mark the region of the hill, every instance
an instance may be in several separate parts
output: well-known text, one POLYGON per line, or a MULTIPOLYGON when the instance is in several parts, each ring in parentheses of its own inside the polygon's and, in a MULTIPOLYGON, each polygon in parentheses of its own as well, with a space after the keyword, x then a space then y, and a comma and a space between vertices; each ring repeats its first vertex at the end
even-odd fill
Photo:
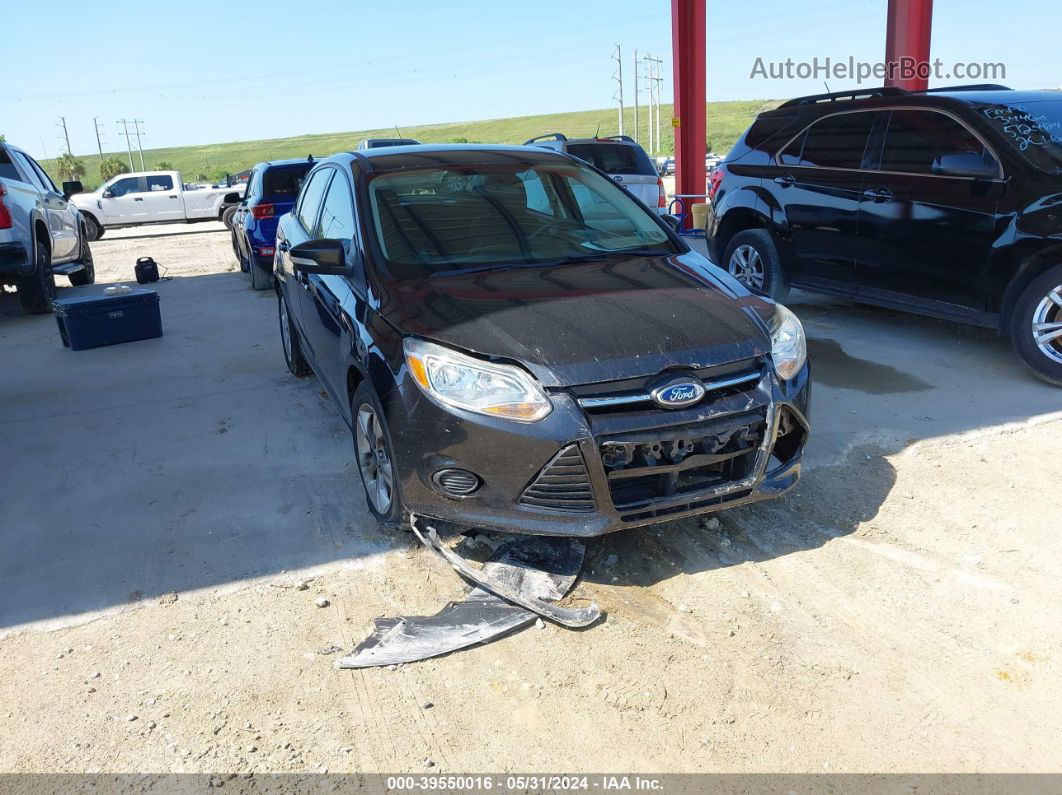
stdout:
MULTIPOLYGON (((375 129, 336 133, 313 134, 284 138, 144 150, 144 161, 148 170, 163 162, 182 172, 187 181, 214 180, 228 173, 234 174, 260 161, 313 155, 322 156, 354 148, 362 138, 394 136, 394 129, 375 129)), ((534 136, 556 131, 572 136, 610 135, 617 133, 617 114, 615 108, 586 111, 405 127, 401 131, 403 137, 411 137, 426 143, 466 142, 520 144, 534 136)), ((776 106, 777 101, 755 100, 709 103, 707 109, 708 141, 710 150, 720 152, 728 150, 759 111, 776 106)), ((661 150, 650 154, 670 154, 674 148, 671 127, 672 105, 661 105, 661 150)), ((90 188, 100 184, 98 169, 99 157, 93 153, 78 156, 87 167, 83 182, 90 188)), ((645 145, 647 116, 646 109, 641 108, 639 138, 645 145)), ((632 135, 634 123, 633 107, 625 112, 625 132, 632 135)), ((54 170, 54 160, 43 160, 42 164, 56 181, 60 181, 54 170)), ((127 152, 104 153, 114 155, 127 163, 127 152)), ((133 152, 133 163, 139 171, 139 153, 133 152)))

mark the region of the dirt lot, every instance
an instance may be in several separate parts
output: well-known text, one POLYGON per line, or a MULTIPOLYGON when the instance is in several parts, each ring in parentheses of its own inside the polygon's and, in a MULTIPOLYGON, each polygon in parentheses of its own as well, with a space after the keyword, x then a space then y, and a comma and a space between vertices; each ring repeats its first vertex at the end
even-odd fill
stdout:
POLYGON ((802 485, 785 500, 721 514, 721 523, 688 520, 595 541, 577 596, 597 599, 608 618, 584 632, 535 627, 485 647, 393 670, 336 671, 333 659, 365 637, 375 616, 432 613, 462 592, 456 576, 404 536, 385 536, 364 513, 344 428, 311 380, 297 383, 282 372, 268 296, 249 292, 229 253, 227 235, 178 226, 173 237, 110 234, 94 246, 100 282, 130 278, 135 256, 148 252, 179 278, 161 285, 169 349, 136 342, 94 359, 56 349, 51 319, 18 317, 9 298, 0 303, 0 347, 24 343, 40 355, 0 361, 0 442, 25 462, 18 472, 5 470, 0 500, 0 771, 884 771, 1058 771, 1062 704, 1062 549, 1058 543, 1059 421, 1057 392, 1030 381, 1000 343, 982 332, 816 301, 803 306, 816 364, 815 439, 802 485), (148 414, 113 395, 79 411, 39 384, 89 363, 127 373, 139 356, 173 351, 168 398, 193 404, 195 432, 177 432, 186 415, 166 408, 165 446, 139 460, 158 480, 133 480, 122 447, 147 438, 162 409, 148 414), (88 477, 99 502, 71 505, 72 468, 48 469, 63 453, 62 436, 43 445, 42 432, 77 415, 66 434, 129 434, 88 477), (203 326, 198 307, 231 312, 231 330, 203 326), (248 394, 272 413, 267 422, 240 423, 248 394), (184 369, 218 388, 185 394, 184 369), (304 450, 280 435, 292 424, 311 438, 304 450), (207 347, 225 356, 217 366, 193 361, 207 347))

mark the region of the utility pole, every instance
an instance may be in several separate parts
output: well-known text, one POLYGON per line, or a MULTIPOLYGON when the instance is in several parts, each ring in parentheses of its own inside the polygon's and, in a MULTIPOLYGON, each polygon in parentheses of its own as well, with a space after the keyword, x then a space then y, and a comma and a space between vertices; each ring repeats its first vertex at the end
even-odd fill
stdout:
POLYGON ((130 135, 128 131, 128 120, 122 119, 115 123, 122 125, 122 130, 119 134, 125 137, 127 144, 127 149, 130 171, 135 171, 131 149, 130 135))
POLYGON ((617 90, 613 98, 618 101, 618 122, 619 134, 622 135, 624 131, 624 121, 623 117, 624 109, 622 71, 621 46, 617 44, 612 58, 616 63, 616 71, 613 75, 613 79, 617 81, 617 90))
POLYGON ((98 149, 101 165, 103 161, 102 141, 101 132, 97 117, 94 117, 94 124, 98 147, 98 149))
POLYGON ((62 130, 62 136, 60 139, 61 142, 65 142, 65 150, 67 154, 72 154, 65 117, 60 117, 60 119, 56 126, 60 127, 62 130))
POLYGON ((662 59, 647 55, 642 59, 647 62, 649 91, 648 137, 650 144, 650 152, 657 152, 661 147, 660 110, 660 100, 662 79, 661 75, 662 59))
POLYGON ((634 137, 637 142, 639 138, 639 71, 638 52, 635 48, 634 55, 634 137))
POLYGON ((138 120, 134 119, 133 121, 136 135, 141 165, 141 172, 146 170, 143 151, 141 141, 141 133, 139 129, 139 124, 144 124, 143 120, 138 120))
POLYGON ((658 151, 661 149, 661 129, 660 106, 661 93, 663 79, 662 74, 662 59, 657 58, 653 60, 656 67, 655 74, 655 92, 654 96, 655 102, 655 140, 658 151))

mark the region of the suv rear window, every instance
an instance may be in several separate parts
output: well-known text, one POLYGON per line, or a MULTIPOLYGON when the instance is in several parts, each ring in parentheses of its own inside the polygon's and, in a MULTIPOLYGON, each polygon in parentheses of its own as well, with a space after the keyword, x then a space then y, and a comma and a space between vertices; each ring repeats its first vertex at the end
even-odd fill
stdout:
POLYGON ((863 157, 876 112, 862 112, 844 113, 826 117, 812 124, 806 132, 793 140, 780 154, 782 164, 824 168, 859 169, 862 165, 863 157))
POLYGON ((22 177, 17 170, 14 164, 11 160, 6 149, 0 146, 0 178, 9 179, 19 181, 23 181, 22 177))
POLYGON ((589 163, 607 174, 632 174, 657 176, 657 172, 649 158, 639 146, 627 144, 593 142, 595 143, 570 144, 567 148, 568 153, 589 163))
POLYGON ((293 198, 298 194, 304 178, 311 165, 307 164, 272 168, 266 171, 263 178, 263 194, 267 196, 289 196, 293 198))

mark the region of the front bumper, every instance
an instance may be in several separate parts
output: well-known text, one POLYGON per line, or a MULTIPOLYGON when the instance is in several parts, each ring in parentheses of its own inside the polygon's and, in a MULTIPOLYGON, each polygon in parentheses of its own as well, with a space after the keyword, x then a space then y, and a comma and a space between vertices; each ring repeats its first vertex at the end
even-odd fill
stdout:
POLYGON ((384 399, 404 504, 414 514, 492 530, 539 535, 593 537, 626 528, 697 515, 780 496, 797 484, 808 431, 809 367, 788 383, 778 379, 768 361, 762 359, 748 364, 760 370, 758 379, 711 392, 695 406, 673 411, 652 406, 587 408, 586 388, 551 391, 555 410, 543 421, 525 424, 442 408, 407 379, 384 399), (463 470, 479 477, 479 488, 466 497, 448 496, 433 478, 442 470, 463 470))
POLYGON ((20 242, 0 242, 0 278, 22 278, 33 273, 34 268, 33 263, 25 246, 20 242))

